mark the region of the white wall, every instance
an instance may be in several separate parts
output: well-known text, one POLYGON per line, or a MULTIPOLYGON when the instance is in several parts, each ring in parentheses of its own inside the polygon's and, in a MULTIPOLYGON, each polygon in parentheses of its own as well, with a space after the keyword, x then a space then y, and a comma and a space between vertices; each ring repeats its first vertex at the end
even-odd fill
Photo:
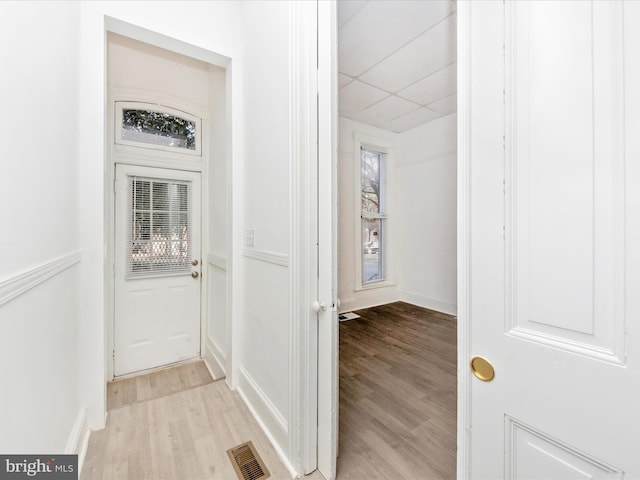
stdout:
POLYGON ((456 246, 456 114, 451 114, 401 134, 397 137, 403 151, 397 162, 398 209, 400 221, 398 228, 399 240, 398 258, 400 291, 400 299, 413 304, 455 315, 457 299, 456 246))
POLYGON ((0 397, 0 450, 4 453, 37 453, 75 450, 77 441, 72 431, 76 423, 82 423, 83 411, 79 402, 79 372, 82 359, 78 358, 77 335, 79 324, 77 291, 79 250, 77 215, 77 87, 79 5, 74 2, 37 3, 1 2, 0 7, 0 62, 3 66, 0 78, 0 101, 3 113, 0 117, 0 143, 3 147, 0 164, 0 222, 2 229, 0 240, 0 375, 3 387, 0 397), (44 264, 50 268, 43 271, 33 269, 44 264))
POLYGON ((254 247, 244 245, 243 272, 243 314, 240 338, 241 343, 239 388, 281 449, 287 451, 289 403, 289 320, 288 316, 289 186, 289 137, 290 133, 289 112, 289 1, 256 2, 243 2, 244 38, 243 61, 244 149, 244 230, 255 230, 254 247))
POLYGON ((218 67, 210 67, 207 63, 161 48, 117 34, 109 33, 108 38, 108 64, 107 68, 109 92, 137 91, 176 100, 183 104, 192 105, 200 111, 194 113, 204 112, 208 114, 207 109, 210 103, 211 91, 211 79, 209 73, 211 68, 222 69, 218 67))
POLYGON ((341 302, 340 312, 344 312, 397 301, 399 297, 397 282, 399 278, 399 270, 396 263, 397 234, 399 227, 396 209, 399 190, 394 164, 402 156, 397 134, 345 118, 339 118, 338 194, 339 198, 338 252, 339 273, 338 278, 338 296, 341 302), (357 182, 357 166, 359 162, 359 153, 355 151, 355 133, 394 144, 394 156, 388 158, 391 162, 387 168, 389 201, 388 207, 389 223, 387 231, 391 233, 387 243, 387 277, 394 285, 384 287, 361 290, 356 289, 360 273, 356 271, 356 256, 361 254, 359 244, 356 240, 360 222, 359 212, 356 208, 357 182))
MULTIPOLYGON (((151 7, 145 2, 4 2, 0 3, 0 57, 3 67, 0 96, 5 114, 0 119, 3 150, 0 178, 1 221, 5 232, 0 241, 0 371, 5 387, 0 402, 0 451, 28 453, 75 451, 84 428, 99 428, 104 422, 106 366, 105 237, 105 191, 109 186, 104 164, 105 78, 105 22, 128 22, 216 54, 237 57, 242 42, 238 19, 240 7, 234 2, 167 2, 151 7)), ((235 72, 241 78, 241 66, 235 72)))
POLYGON ((228 208, 230 191, 229 186, 229 170, 227 166, 229 129, 228 121, 230 118, 228 105, 226 72, 213 68, 210 73, 210 86, 212 90, 209 109, 210 115, 210 158, 208 172, 208 186, 209 206, 208 221, 209 225, 207 255, 203 262, 207 262, 207 267, 205 272, 208 292, 207 309, 207 335, 205 349, 205 356, 214 376, 219 377, 227 372, 228 320, 228 278, 227 271, 229 224, 228 208))

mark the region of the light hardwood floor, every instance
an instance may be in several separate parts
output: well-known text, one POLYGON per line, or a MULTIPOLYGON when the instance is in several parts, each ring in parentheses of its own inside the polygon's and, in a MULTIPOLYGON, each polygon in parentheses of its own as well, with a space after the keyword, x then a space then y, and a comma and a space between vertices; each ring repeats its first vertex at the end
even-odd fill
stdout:
MULTIPOLYGON (((359 311, 360 319, 340 323, 340 387, 338 480, 408 480, 455 479, 456 439, 456 325, 454 317, 398 302, 359 311)), ((291 477, 237 393, 230 391, 224 381, 212 381, 203 364, 198 362, 112 383, 108 388, 109 415, 106 428, 92 433, 81 476, 82 480, 162 480, 237 479, 226 453, 232 447, 251 439, 270 472, 272 480, 283 480, 291 477)), ((304 480, 319 480, 323 477, 316 472, 304 480)))
POLYGON ((202 365, 193 371, 193 364, 183 367, 178 367, 122 381, 128 384, 110 383, 108 397, 112 403, 116 397, 125 398, 128 404, 110 409, 106 428, 92 433, 81 476, 82 480, 198 480, 205 479, 236 480, 237 478, 226 452, 229 448, 251 440, 274 480, 292 478, 278 458, 273 448, 237 393, 230 390, 224 381, 211 382, 201 378, 202 386, 194 386, 202 365), (152 386, 154 379, 162 379, 163 384, 152 386), (153 391, 158 398, 150 398, 153 391), (193 376, 185 375, 191 369, 193 376))
POLYGON ((390 479, 453 479, 456 475, 456 325, 454 317, 400 302, 358 311, 362 318, 340 323, 340 386, 338 479, 390 479))
POLYGON ((134 376, 109 383, 107 390, 107 409, 110 410, 135 403, 159 398, 200 386, 213 382, 213 379, 203 361, 195 361, 162 369, 146 374, 134 376))

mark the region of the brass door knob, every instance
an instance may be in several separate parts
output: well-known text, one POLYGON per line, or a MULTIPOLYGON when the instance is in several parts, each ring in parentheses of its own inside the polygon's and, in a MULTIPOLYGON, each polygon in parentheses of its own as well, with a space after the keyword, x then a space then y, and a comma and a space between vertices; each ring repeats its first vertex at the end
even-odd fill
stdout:
POLYGON ((191 276, 195 279, 197 279, 199 277, 199 273, 195 271, 193 272, 192 272, 191 276))
POLYGON ((488 382, 492 380, 495 376, 495 372, 494 368, 490 362, 486 359, 480 356, 476 356, 471 359, 470 367, 474 375, 479 379, 483 381, 488 382))
POLYGON ((197 259, 194 259, 191 263, 194 267, 198 265, 199 263, 197 259))

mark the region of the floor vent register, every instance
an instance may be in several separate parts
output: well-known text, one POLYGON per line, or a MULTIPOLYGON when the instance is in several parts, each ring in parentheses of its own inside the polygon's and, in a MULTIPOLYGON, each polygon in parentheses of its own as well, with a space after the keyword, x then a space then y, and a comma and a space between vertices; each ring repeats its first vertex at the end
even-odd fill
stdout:
POLYGON ((238 476, 238 480, 261 480, 269 478, 270 474, 261 458, 256 451, 251 441, 250 441, 234 447, 227 451, 232 464, 238 476))

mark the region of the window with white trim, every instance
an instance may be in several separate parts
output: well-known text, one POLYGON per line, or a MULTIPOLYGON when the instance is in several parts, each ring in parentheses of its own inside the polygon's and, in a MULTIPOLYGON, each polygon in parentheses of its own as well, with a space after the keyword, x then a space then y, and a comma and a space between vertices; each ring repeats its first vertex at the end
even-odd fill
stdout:
POLYGON ((115 105, 116 109, 116 121, 115 142, 119 144, 192 155, 201 155, 201 119, 187 113, 166 106, 137 102, 123 102, 117 101, 115 105))
POLYGON ((361 264, 361 284, 365 286, 386 280, 385 266, 386 252, 385 246, 386 228, 388 218, 386 208, 386 152, 367 146, 360 146, 360 153, 360 236, 361 242, 360 246, 361 264))

